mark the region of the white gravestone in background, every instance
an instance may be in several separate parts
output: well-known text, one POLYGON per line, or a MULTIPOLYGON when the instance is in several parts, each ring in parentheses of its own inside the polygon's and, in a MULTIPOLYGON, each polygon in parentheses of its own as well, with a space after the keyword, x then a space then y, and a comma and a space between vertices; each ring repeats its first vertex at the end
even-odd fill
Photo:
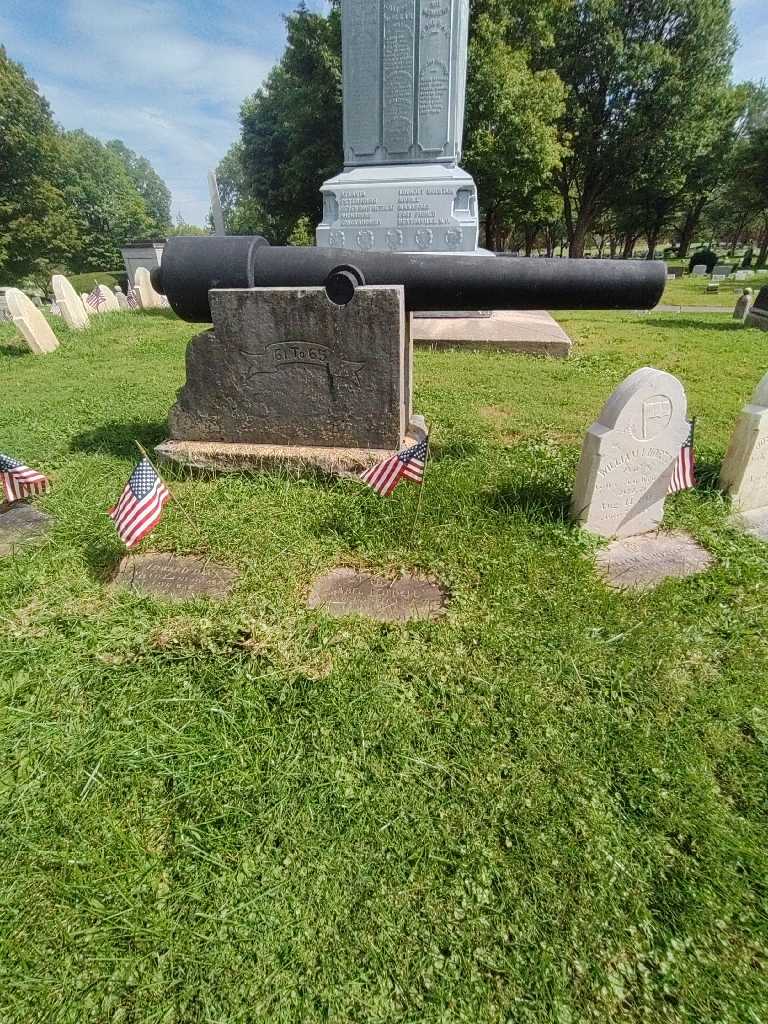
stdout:
POLYGON ((59 309, 68 327, 75 330, 85 329, 89 324, 89 317, 82 300, 66 277, 62 275, 53 275, 51 285, 59 309))
POLYGON ((121 311, 128 311, 130 308, 127 298, 119 286, 114 286, 114 294, 121 311))
POLYGON ((42 313, 23 292, 15 288, 8 288, 5 292, 5 299, 14 324, 32 352, 37 355, 45 354, 55 351, 59 346, 58 340, 42 313))
POLYGON ((344 0, 342 7, 344 171, 323 184, 323 220, 317 231, 317 245, 362 251, 476 251, 478 234, 477 193, 472 177, 458 167, 461 153, 465 104, 469 0, 344 0))
POLYGON ((153 288, 151 283, 150 272, 147 268, 140 267, 135 270, 135 278, 134 289, 141 307, 144 310, 160 308, 159 295, 153 288))
POLYGON ((102 284, 98 286, 100 292, 104 300, 100 308, 102 313, 114 312, 121 310, 115 295, 107 286, 102 284))
POLYGON ((751 402, 744 407, 737 421, 727 453, 721 468, 720 479, 721 488, 730 494, 734 511, 738 513, 748 513, 760 509, 768 513, 768 372, 760 382, 753 395, 751 402))
POLYGON ((689 433, 686 396, 682 384, 671 374, 646 366, 634 372, 614 391, 585 437, 571 504, 571 515, 586 530, 607 537, 626 537, 651 531, 659 527, 663 517, 665 499, 680 450, 689 433))

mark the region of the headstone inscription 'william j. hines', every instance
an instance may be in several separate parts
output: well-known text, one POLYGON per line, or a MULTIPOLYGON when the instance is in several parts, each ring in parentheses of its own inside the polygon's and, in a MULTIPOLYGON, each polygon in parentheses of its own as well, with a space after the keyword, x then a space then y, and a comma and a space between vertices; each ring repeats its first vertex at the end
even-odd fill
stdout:
POLYGON ((224 289, 209 292, 214 328, 192 339, 187 352, 187 380, 170 415, 171 442, 211 442, 265 446, 310 446, 397 450, 409 426, 411 383, 410 347, 406 338, 403 287, 359 287, 347 306, 332 303, 324 288, 224 289))
POLYGON ((572 516, 588 531, 607 537, 626 537, 656 529, 662 521, 666 496, 681 447, 689 433, 686 396, 681 383, 669 373, 646 367, 634 372, 615 390, 602 409, 598 421, 591 426, 585 438, 575 484, 571 507, 572 516))
POLYGON ((730 494, 734 513, 732 522, 746 531, 768 540, 768 373, 761 380, 752 397, 751 402, 744 407, 737 421, 726 456, 721 468, 720 481, 722 489, 730 494))
POLYGON ((317 232, 317 245, 365 251, 473 251, 477 248, 478 222, 476 189, 472 177, 457 167, 461 152, 465 101, 469 0, 345 0, 342 10, 344 117, 344 172, 323 184, 324 216, 317 232))

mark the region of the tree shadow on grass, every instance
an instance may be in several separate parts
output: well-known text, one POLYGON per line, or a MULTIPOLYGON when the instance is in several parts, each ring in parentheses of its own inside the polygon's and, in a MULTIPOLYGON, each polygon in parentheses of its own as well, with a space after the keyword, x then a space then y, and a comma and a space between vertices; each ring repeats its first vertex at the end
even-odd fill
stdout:
POLYGON ((135 441, 138 441, 148 452, 167 437, 167 423, 136 421, 125 423, 111 421, 93 430, 84 432, 73 437, 70 444, 70 451, 98 452, 106 453, 123 458, 130 458, 139 454, 135 441))
POLYGON ((0 345, 0 355, 14 357, 19 357, 28 355, 31 356, 32 354, 29 348, 23 345, 5 344, 0 345))
POLYGON ((565 522, 569 519, 570 493, 566 490, 557 486, 544 483, 525 482, 520 484, 509 484, 485 492, 483 498, 489 507, 505 515, 521 513, 536 521, 565 522))
MULTIPOLYGON (((741 323, 733 320, 704 321, 699 317, 694 317, 677 314, 669 314, 668 326, 694 329, 700 331, 731 333, 742 329, 741 323)), ((659 321, 661 317, 654 318, 654 323, 659 321)), ((723 317, 727 314, 719 314, 723 317)))

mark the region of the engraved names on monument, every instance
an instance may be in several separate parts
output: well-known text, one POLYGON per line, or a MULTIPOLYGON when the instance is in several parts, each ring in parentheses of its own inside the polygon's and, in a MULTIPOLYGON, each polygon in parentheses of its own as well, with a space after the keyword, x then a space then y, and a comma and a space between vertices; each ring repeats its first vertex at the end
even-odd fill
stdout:
POLYGON ((367 251, 474 251, 477 246, 478 231, 476 189, 471 177, 457 167, 461 152, 465 97, 469 0, 345 0, 343 6, 344 144, 345 172, 323 184, 324 216, 317 233, 318 245, 367 251))

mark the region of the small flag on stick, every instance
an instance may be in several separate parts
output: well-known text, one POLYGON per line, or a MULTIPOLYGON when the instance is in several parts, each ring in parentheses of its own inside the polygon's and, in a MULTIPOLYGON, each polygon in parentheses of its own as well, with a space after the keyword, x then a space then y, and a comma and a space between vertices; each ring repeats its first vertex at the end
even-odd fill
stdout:
POLYGON ((403 478, 420 485, 423 481, 428 454, 429 436, 415 445, 384 460, 360 475, 361 479, 379 495, 385 497, 391 495, 403 478))
POLYGON ((31 494, 40 494, 45 492, 49 485, 49 481, 43 474, 4 454, 0 454, 0 475, 5 500, 10 503, 18 501, 31 494))
POLYGON ((125 545, 129 548, 135 547, 157 526, 161 519, 164 506, 170 497, 170 493, 150 462, 146 455, 140 462, 131 476, 117 504, 110 510, 109 515, 114 521, 118 534, 125 545))
POLYGON ((672 494, 696 487, 695 470, 694 435, 696 420, 690 421, 690 432, 680 451, 678 458, 671 480, 668 493, 672 494))
POLYGON ((131 309, 138 309, 138 301, 137 301, 134 289, 130 281, 128 282, 127 299, 128 307, 131 309))
POLYGON ((95 310, 98 313, 100 309, 101 305, 105 304, 106 301, 98 285, 87 295, 86 300, 89 306, 95 310))

